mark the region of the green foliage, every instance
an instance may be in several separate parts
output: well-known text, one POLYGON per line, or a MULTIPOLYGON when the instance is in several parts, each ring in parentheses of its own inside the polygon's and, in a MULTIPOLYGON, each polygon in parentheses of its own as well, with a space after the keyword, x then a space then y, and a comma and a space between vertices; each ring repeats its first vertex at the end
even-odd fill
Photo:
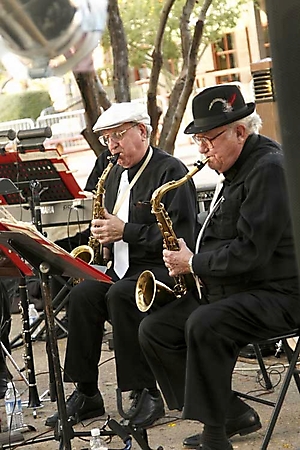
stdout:
MULTIPOLYGON (((121 15, 127 38, 129 57, 129 65, 132 67, 141 67, 145 63, 150 69, 152 65, 152 60, 151 56, 154 46, 157 29, 164 4, 164 0, 119 0, 119 6, 121 15)), ((205 24, 202 42, 202 47, 219 41, 226 32, 228 32, 235 27, 242 11, 243 6, 248 3, 248 0, 213 0, 212 4, 208 11, 205 24)), ((180 31, 179 27, 182 10, 186 0, 177 0, 174 4, 169 16, 163 40, 163 55, 165 63, 164 66, 166 68, 168 60, 174 60, 175 66, 180 62, 181 54, 181 48, 180 31)), ((192 27, 196 22, 204 0, 199 0, 196 4, 190 23, 192 32, 192 27)), ((107 51, 110 45, 108 30, 103 34, 102 44, 107 51)))
POLYGON ((237 23, 246 4, 249 3, 248 0, 214 0, 211 6, 208 11, 206 18, 202 42, 202 45, 208 45, 214 43, 220 40, 224 35, 224 34, 229 32, 236 27, 237 23))
MULTIPOLYGON (((119 0, 119 7, 127 39, 129 56, 129 65, 132 67, 141 67, 145 62, 150 69, 152 63, 151 56, 156 36, 157 29, 161 12, 165 2, 158 0, 119 0)), ((163 50, 165 60, 172 59, 178 59, 181 53, 178 44, 180 38, 178 24, 183 4, 183 0, 178 0, 175 4, 169 16, 167 27, 164 35, 163 50)), ((103 35, 102 44, 105 49, 109 49, 110 43, 107 30, 103 35)))
POLYGON ((35 120, 40 114, 42 110, 50 106, 52 106, 52 102, 48 92, 46 91, 27 91, 22 93, 12 94, 8 94, 2 93, 0 96, 0 121, 5 121, 16 120, 26 118, 31 118, 35 120))

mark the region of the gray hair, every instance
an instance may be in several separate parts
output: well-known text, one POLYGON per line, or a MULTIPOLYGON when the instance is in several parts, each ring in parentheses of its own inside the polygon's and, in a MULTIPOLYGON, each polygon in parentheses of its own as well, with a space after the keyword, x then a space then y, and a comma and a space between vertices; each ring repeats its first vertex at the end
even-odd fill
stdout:
POLYGON ((249 134, 256 133, 254 134, 259 134, 260 130, 262 126, 262 120, 258 113, 256 111, 251 114, 252 115, 247 116, 244 118, 234 122, 229 125, 243 125, 246 129, 249 134))
POLYGON ((147 136, 148 139, 151 137, 152 127, 153 126, 149 125, 145 124, 147 136))

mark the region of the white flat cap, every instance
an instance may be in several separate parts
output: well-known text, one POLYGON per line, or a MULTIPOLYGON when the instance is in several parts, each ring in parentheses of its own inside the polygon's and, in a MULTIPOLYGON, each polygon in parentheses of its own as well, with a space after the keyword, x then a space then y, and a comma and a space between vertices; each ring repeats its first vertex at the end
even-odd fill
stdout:
POLYGON ((109 129, 120 126, 124 123, 129 122, 133 122, 142 123, 146 125, 150 125, 150 117, 147 112, 146 106, 140 103, 134 102, 124 102, 120 103, 115 103, 113 104, 99 116, 99 117, 93 128, 93 132, 109 129))

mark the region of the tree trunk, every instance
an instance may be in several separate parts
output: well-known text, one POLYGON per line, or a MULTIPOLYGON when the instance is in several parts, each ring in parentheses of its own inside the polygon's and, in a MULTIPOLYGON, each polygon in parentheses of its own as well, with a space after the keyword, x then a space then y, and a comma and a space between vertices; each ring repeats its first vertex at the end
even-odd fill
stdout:
POLYGON ((106 109, 110 106, 110 102, 95 71, 90 71, 88 72, 74 72, 74 75, 81 94, 85 110, 86 127, 81 133, 95 153, 97 157, 103 152, 106 147, 103 147, 100 143, 96 135, 93 133, 92 128, 100 115, 102 111, 101 108, 106 109))
POLYGON ((169 14, 175 0, 168 0, 165 5, 162 11, 154 48, 152 55, 153 64, 150 76, 148 92, 147 97, 147 102, 148 112, 151 118, 151 124, 153 129, 152 134, 151 142, 154 146, 157 142, 157 132, 159 120, 160 116, 162 112, 159 110, 156 99, 157 97, 157 89, 159 77, 161 70, 163 62, 162 49, 161 50, 162 45, 163 37, 169 14))
MULTIPOLYGON (((116 102, 130 101, 130 93, 128 69, 128 60, 127 41, 119 11, 117 0, 109 0, 108 5, 108 26, 113 54, 114 66, 114 74, 113 78, 115 97, 116 102)), ((95 71, 87 72, 73 73, 79 87, 83 100, 86 113, 86 120, 87 128, 81 132, 97 156, 107 148, 101 145, 96 136, 92 131, 93 126, 102 112, 101 107, 105 110, 112 105, 95 71)))
POLYGON ((108 27, 113 55, 114 66, 113 75, 113 81, 115 97, 115 102, 129 102, 131 97, 130 94, 129 79, 128 68, 129 64, 128 59, 127 40, 122 21, 120 15, 118 5, 118 0, 109 0, 108 5, 108 27))
POLYGON ((182 26, 181 24, 182 40, 184 43, 183 48, 189 49, 187 57, 183 56, 183 66, 180 77, 177 80, 171 94, 168 109, 165 118, 159 142, 159 146, 172 155, 174 152, 175 143, 182 119, 184 113, 190 96, 192 92, 196 74, 196 69, 198 61, 198 53, 203 33, 204 22, 208 9, 213 0, 205 0, 195 27, 192 41, 188 47, 187 43, 190 41, 188 27, 186 27, 187 17, 191 12, 190 6, 193 0, 187 0, 186 7, 181 18, 182 26))

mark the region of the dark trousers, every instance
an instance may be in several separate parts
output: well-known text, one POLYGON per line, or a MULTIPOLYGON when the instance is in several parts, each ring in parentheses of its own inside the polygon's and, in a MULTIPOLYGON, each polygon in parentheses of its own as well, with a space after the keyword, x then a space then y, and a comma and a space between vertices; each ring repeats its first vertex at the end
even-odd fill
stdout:
POLYGON ((274 291, 257 290, 235 294, 211 304, 196 306, 193 296, 189 294, 154 313, 143 320, 139 333, 141 345, 170 409, 183 409, 183 417, 216 426, 224 425, 230 409, 230 403, 233 397, 231 386, 232 374, 240 349, 246 344, 275 336, 299 325, 300 321, 300 302, 298 298, 284 295, 274 291))
MULTIPOLYGON (((124 391, 156 387, 155 379, 140 347, 138 337, 138 331, 140 323, 146 314, 139 311, 136 305, 135 296, 136 281, 141 271, 123 279, 117 281, 113 284, 108 284, 96 281, 83 281, 71 290, 69 302, 69 322, 64 374, 65 381, 84 382, 98 382, 98 366, 101 354, 104 324, 108 320, 112 322, 118 387, 124 391)), ((161 270, 154 270, 159 277, 161 270)))

